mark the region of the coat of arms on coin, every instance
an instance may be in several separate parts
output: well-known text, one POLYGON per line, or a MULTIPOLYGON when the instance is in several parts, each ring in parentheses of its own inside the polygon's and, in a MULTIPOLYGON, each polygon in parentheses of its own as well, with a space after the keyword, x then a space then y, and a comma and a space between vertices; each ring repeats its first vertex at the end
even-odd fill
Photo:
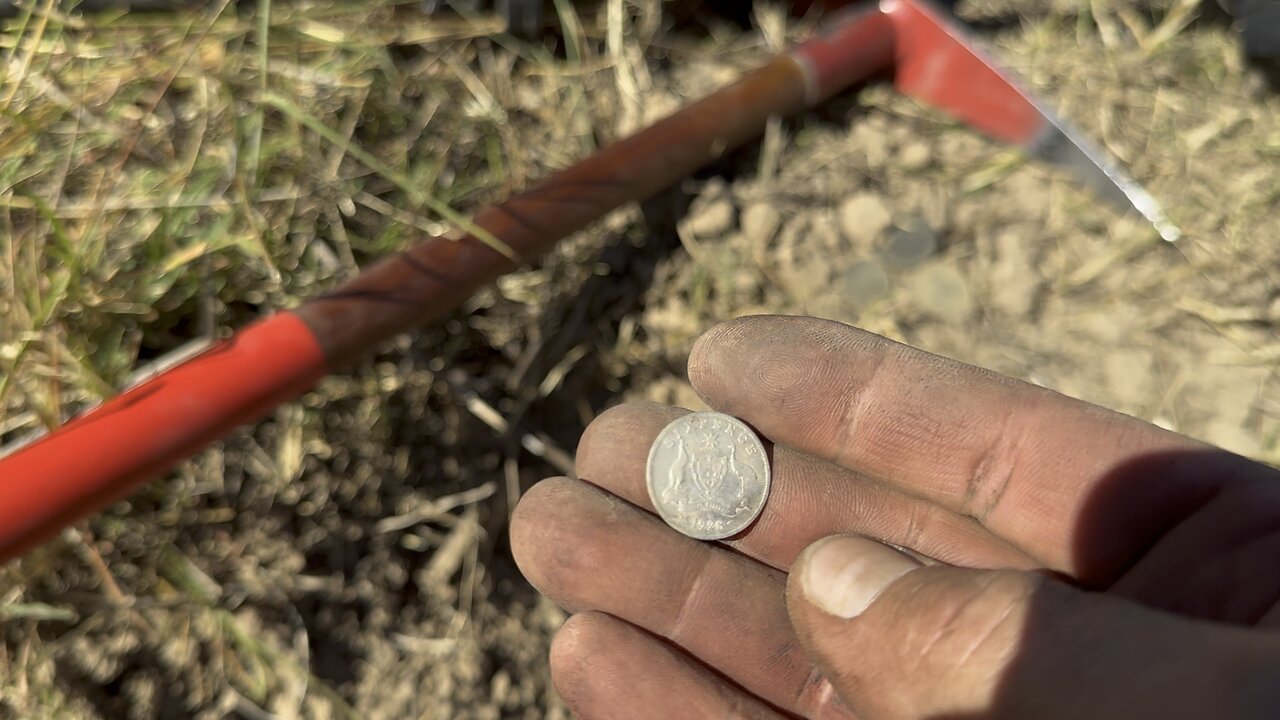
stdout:
POLYGON ((770 469, 764 445, 752 429, 737 418, 720 413, 702 412, 686 415, 672 422, 660 432, 650 451, 646 468, 647 487, 653 505, 666 523, 686 536, 704 540, 716 540, 733 536, 748 527, 761 512, 770 489, 770 469))

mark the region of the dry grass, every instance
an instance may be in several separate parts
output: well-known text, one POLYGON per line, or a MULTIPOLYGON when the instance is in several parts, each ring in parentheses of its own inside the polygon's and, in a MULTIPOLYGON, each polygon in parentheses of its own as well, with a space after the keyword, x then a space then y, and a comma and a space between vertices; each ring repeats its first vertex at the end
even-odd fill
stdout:
MULTIPOLYGON (((1277 392, 1280 200, 1280 100, 1243 70, 1226 29, 1195 20, 1195 2, 1169 2, 1152 17, 1137 2, 1043 3, 972 2, 980 19, 1026 14, 989 38, 999 53, 1147 183, 1189 235, 1176 253, 1104 210, 1062 177, 1008 155, 914 104, 875 89, 840 118, 773 125, 759 153, 733 159, 733 182, 708 184, 677 231, 658 209, 625 211, 567 243, 543 264, 505 279, 447 321, 381 351, 375 358, 176 470, 169 478, 5 569, 0 576, 0 712, 23 717, 198 716, 436 717, 565 716, 546 678, 545 643, 564 615, 518 580, 505 547, 505 520, 522 487, 563 468, 579 431, 603 405, 631 395, 694 404, 680 371, 691 340, 711 322, 748 311, 818 312, 1087 397, 1275 461, 1280 458, 1280 396, 1277 392), (875 259, 875 248, 850 246, 834 228, 840 201, 857 191, 879 193, 894 213, 928 216, 944 236, 943 249, 923 267, 890 271, 884 295, 862 304, 839 301, 850 277, 826 258, 875 259), (932 267, 960 268, 973 307, 959 319, 935 316, 919 299, 932 267), (770 205, 783 227, 766 238, 740 220, 748 206, 770 205), (693 219, 726 203, 730 224, 699 237, 693 219), (1009 300, 998 292, 1008 272, 1030 279, 1026 298, 1009 300), (904 170, 906 148, 924 143, 927 163, 904 170)), ((498 35, 489 17, 439 19, 390 3, 220 4, 182 14, 84 17, 44 0, 5 25, 0 45, 0 444, 42 431, 122 388, 144 364, 307 296, 447 219, 509 193, 726 80, 799 31, 765 6, 767 37, 721 25, 698 41, 665 29, 660 1, 556 2, 567 40, 559 47, 498 35)))
MULTIPOLYGON (((41 433, 124 387, 145 364, 307 296, 463 211, 505 194, 587 152, 616 128, 600 122, 620 72, 601 56, 604 31, 579 24, 570 61, 554 55, 555 48, 500 35, 500 22, 491 17, 430 17, 394 3, 263 3, 238 7, 223 2, 190 13, 85 17, 50 2, 27 5, 0 37, 6 62, 0 110, 0 444, 41 433)), ((478 627, 488 590, 481 563, 501 536, 501 521, 480 532, 476 517, 505 518, 506 507, 464 493, 493 484, 481 476, 520 450, 463 410, 467 389, 434 377, 439 367, 476 368, 483 384, 503 342, 544 304, 563 273, 546 269, 477 300, 476 328, 442 336, 434 362, 405 345, 282 412, 264 427, 183 466, 166 482, 5 570, 6 647, 0 661, 5 709, 24 717, 187 711, 290 715, 446 714, 454 701, 485 717, 484 707, 544 706, 545 680, 516 678, 502 697, 490 698, 492 640, 478 627), (299 504, 369 542, 368 555, 411 572, 424 557, 425 600, 390 591, 382 580, 349 604, 387 615, 378 638, 345 656, 352 663, 390 663, 406 652, 414 664, 457 666, 409 695, 349 684, 367 667, 329 668, 324 679, 312 671, 317 647, 361 645, 361 626, 340 638, 307 641, 318 611, 297 608, 341 587, 340 567, 326 567, 327 540, 277 534, 257 548, 263 515, 299 504), (447 452, 434 453, 431 440, 395 441, 425 411, 447 452), (343 499, 303 499, 300 485, 343 499), (452 688, 456 674, 484 692, 452 688), (338 488, 330 472, 359 487, 338 488), (467 500, 450 506, 451 488, 467 500), (282 574, 290 588, 271 587, 282 574)), ((523 427, 515 418, 509 431, 566 466, 552 439, 523 427)), ((614 18, 615 24, 645 22, 657 7, 650 4, 614 18)), ((539 666, 538 647, 521 648, 515 638, 506 654, 525 652, 521 665, 539 666)), ((517 493, 541 468, 509 470, 517 493)), ((558 612, 535 607, 506 613, 520 621, 558 612)), ((641 57, 634 35, 614 53, 641 57)), ((337 529, 305 521, 313 534, 337 529)))

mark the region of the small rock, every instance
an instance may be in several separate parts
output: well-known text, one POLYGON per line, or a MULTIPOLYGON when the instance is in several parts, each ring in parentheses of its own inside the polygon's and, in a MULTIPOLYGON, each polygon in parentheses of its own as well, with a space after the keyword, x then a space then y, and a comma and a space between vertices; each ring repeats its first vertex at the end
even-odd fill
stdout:
POLYGON ((974 311, 974 301, 965 278, 954 265, 942 261, 923 268, 911 278, 909 286, 912 294, 912 298, 922 312, 945 322, 960 322, 966 320, 974 311))
POLYGON ((672 381, 671 393, 667 401, 671 405, 696 411, 701 411, 710 409, 689 383, 682 380, 672 381))
POLYGON ((889 237, 882 254, 886 263, 893 268, 903 269, 913 267, 923 262, 937 251, 939 243, 937 234, 926 220, 920 215, 909 215, 897 223, 889 232, 889 237))
POLYGON ((1119 305, 1095 311, 1087 311, 1074 318, 1074 324, 1085 334, 1089 336, 1089 341, 1098 345, 1112 345, 1119 344, 1133 332, 1137 324, 1133 309, 1128 306, 1119 305))
POLYGON ((832 259, 832 253, 843 254, 847 252, 848 246, 841 231, 838 221, 833 212, 824 209, 812 214, 804 242, 810 253, 822 256, 829 263, 832 259))
POLYGON ((1146 405, 1150 404, 1156 395, 1155 380, 1155 359, 1150 352, 1138 349, 1117 349, 1105 355, 1102 365, 1107 384, 1115 409, 1128 412, 1138 412, 1146 405))
MULTIPOLYGON (((672 114, 681 108, 683 104, 680 98, 668 90, 655 88, 646 92, 641 109, 644 124, 652 124, 672 114)), ((545 95, 543 101, 545 105, 545 95)))
POLYGON ((1008 229, 1001 232, 995 239, 996 258, 990 274, 991 297, 990 302, 993 307, 1015 317, 1026 316, 1031 312, 1043 282, 1031 259, 1028 246, 1031 239, 1016 230, 1008 229))
POLYGON ((891 225, 892 219, 889 209, 884 199, 880 194, 872 192, 860 192, 849 197, 841 205, 839 211, 839 221, 840 227, 846 238, 856 247, 869 248, 891 225))
POLYGON ((500 707, 506 706, 511 693, 512 685, 510 676, 503 670, 499 670, 491 679, 490 688, 490 698, 493 704, 500 707))
POLYGON ((801 246, 808 246, 807 242, 811 223, 810 213, 799 212, 786 219, 777 234, 776 243, 776 261, 781 265, 794 264, 801 256, 801 246))
POLYGON ((756 202, 744 208, 741 213, 741 226, 743 235, 752 245, 763 245, 772 240, 776 234, 782 222, 781 212, 773 204, 766 202, 756 202))
POLYGON ((1266 311, 1266 320, 1271 323, 1276 325, 1280 325, 1280 294, 1272 298, 1266 311))
POLYGON ((740 296, 758 294, 763 282, 758 272, 748 267, 739 267, 731 273, 728 279, 729 286, 740 296))
POLYGON ((721 197, 713 199, 707 202, 695 201, 691 206, 687 215, 682 224, 685 229, 700 238, 707 238, 716 237, 726 233, 732 229, 734 220, 735 209, 730 199, 721 197))
POLYGON ((830 258, 833 250, 822 243, 818 219, 814 213, 802 213, 789 218, 781 229, 777 242, 776 263, 773 271, 788 296, 803 303, 822 290, 829 281, 831 268, 830 258))
POLYGON ((882 115, 872 113, 852 125, 850 133, 850 149, 856 151, 870 170, 877 171, 884 169, 889 160, 888 137, 886 130, 886 122, 882 115))
POLYGON ((520 83, 512 85, 515 92, 515 104, 517 108, 526 112, 535 113, 546 107, 546 98, 541 89, 531 83, 520 83))
POLYGON ((664 301, 650 304, 645 310, 643 323, 645 328, 667 339, 696 338, 699 333, 699 321, 688 302, 676 295, 669 295, 664 301))
POLYGON ((1260 452, 1262 447, 1257 437, 1237 423, 1228 420, 1216 419, 1209 423, 1202 434, 1202 438, 1207 442, 1229 451, 1246 456, 1257 456, 1260 452))
POLYGON ((873 260, 861 260, 853 263, 842 271, 838 271, 832 282, 831 293, 839 298, 840 304, 856 314, 862 312, 869 305, 888 294, 889 290, 889 279, 883 267, 873 260))
POLYGON ((897 160, 902 168, 909 171, 921 170, 930 164, 932 159, 932 151, 926 143, 919 141, 907 144, 900 152, 897 160))
POLYGON ((831 265, 826 254, 814 252, 800 257, 793 262, 786 264, 778 269, 778 274, 786 290, 791 297, 802 302, 808 301, 820 293, 825 292, 831 276, 831 265))

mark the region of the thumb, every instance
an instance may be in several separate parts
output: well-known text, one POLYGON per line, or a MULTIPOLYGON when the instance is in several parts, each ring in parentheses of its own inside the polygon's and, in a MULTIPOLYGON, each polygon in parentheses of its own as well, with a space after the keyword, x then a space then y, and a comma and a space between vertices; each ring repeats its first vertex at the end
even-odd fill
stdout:
POLYGON ((788 610, 798 636, 836 692, 861 720, 908 718, 1244 718, 1280 716, 1280 686, 1272 675, 1280 656, 1280 634, 1186 620, 1106 596, 1083 592, 1042 574, 1011 571, 983 571, 923 564, 888 546, 861 537, 834 536, 811 545, 794 564, 788 587, 788 610))

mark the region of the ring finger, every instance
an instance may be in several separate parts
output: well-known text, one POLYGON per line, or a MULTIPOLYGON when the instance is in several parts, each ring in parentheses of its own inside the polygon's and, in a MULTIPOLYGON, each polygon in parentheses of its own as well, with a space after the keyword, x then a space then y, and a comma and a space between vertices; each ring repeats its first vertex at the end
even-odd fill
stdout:
POLYGON ((513 554, 523 573, 539 590, 572 611, 595 610, 609 614, 668 639, 749 692, 778 708, 810 717, 848 718, 848 713, 834 703, 830 686, 817 672, 795 639, 785 608, 785 574, 731 550, 675 534, 652 515, 581 481, 558 478, 539 483, 526 494, 513 517, 511 531, 513 554))

